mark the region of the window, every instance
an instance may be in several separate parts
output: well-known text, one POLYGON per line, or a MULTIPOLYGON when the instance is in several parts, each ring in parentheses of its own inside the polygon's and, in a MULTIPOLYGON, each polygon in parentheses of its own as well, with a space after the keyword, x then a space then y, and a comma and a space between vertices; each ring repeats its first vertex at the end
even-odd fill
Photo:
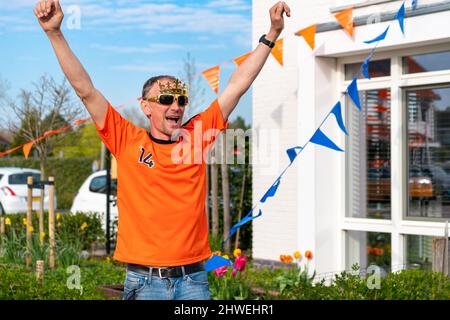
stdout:
POLYGON ((403 66, 403 74, 410 74, 426 72, 445 70, 450 70, 450 51, 445 52, 441 52, 422 54, 416 55, 406 56, 402 58, 403 66))
MULTIPOLYGON (((106 194, 107 190, 106 189, 106 176, 101 176, 93 178, 90 184, 89 189, 91 192, 98 193, 106 194)), ((111 180, 111 194, 116 196, 117 192, 117 183, 115 180, 111 180)))
MULTIPOLYGON (((390 59, 385 59, 383 60, 370 61, 368 67, 368 71, 371 78, 391 76, 391 64, 390 59)), ((345 80, 352 80, 357 73, 358 79, 364 78, 361 68, 362 62, 357 63, 349 64, 345 64, 345 80)))
POLYGON ((408 215, 414 217, 450 218, 450 87, 430 87, 418 89, 406 89, 406 99, 408 136, 409 176, 408 174, 409 206, 408 215))
POLYGON ((366 269, 371 265, 376 265, 387 272, 391 269, 391 235, 388 233, 382 233, 359 231, 346 231, 346 269, 351 270, 353 265, 358 264, 362 270, 366 269))
POLYGON ((406 268, 411 269, 417 269, 432 270, 432 237, 428 236, 418 235, 406 235, 406 261, 407 263, 406 268))
POLYGON ((10 175, 8 179, 8 183, 11 185, 26 185, 27 183, 28 176, 32 176, 33 178, 33 184, 35 185, 40 183, 40 174, 36 173, 26 172, 23 173, 10 175))
POLYGON ((347 170, 349 175, 348 182, 348 197, 349 209, 347 215, 351 217, 385 219, 390 219, 391 213, 391 185, 390 142, 390 90, 386 89, 361 91, 361 99, 362 107, 360 112, 353 105, 348 103, 350 107, 348 113, 349 117, 347 121, 350 133, 347 142, 347 150, 351 150, 348 155, 347 170))

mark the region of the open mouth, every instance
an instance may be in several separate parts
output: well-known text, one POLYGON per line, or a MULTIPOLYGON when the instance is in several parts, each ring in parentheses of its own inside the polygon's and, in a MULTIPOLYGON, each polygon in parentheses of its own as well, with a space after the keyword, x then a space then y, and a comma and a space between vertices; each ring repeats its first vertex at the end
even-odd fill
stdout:
POLYGON ((180 117, 171 116, 167 116, 169 117, 166 117, 166 120, 170 123, 174 124, 178 124, 178 123, 180 119, 180 117))

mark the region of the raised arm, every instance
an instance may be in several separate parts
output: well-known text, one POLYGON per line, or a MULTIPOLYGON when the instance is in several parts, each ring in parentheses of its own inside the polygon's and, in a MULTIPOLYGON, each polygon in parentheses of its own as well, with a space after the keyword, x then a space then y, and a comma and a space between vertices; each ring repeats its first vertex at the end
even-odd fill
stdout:
POLYGON ((82 101, 93 119, 101 129, 103 128, 107 111, 107 101, 103 96, 94 86, 91 79, 80 62, 74 54, 68 44, 61 30, 61 25, 64 15, 60 5, 59 0, 49 0, 47 1, 39 1, 35 7, 34 12, 41 26, 46 33, 52 45, 60 65, 66 77, 75 91, 82 101))
MULTIPOLYGON (((238 103, 240 99, 250 87, 262 69, 271 51, 271 50, 267 45, 260 43, 250 56, 236 69, 223 92, 219 95, 218 102, 222 109, 222 114, 225 120, 227 119, 238 103)), ((287 16, 290 17, 290 9, 285 2, 280 1, 270 9, 271 27, 269 32, 266 36, 266 39, 275 42, 284 28, 284 19, 283 15, 285 12, 287 16)))

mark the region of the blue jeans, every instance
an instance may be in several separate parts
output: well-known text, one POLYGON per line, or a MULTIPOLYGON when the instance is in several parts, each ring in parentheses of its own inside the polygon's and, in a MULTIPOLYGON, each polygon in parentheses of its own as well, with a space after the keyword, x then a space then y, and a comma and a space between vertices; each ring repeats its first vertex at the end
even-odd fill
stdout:
POLYGON ((149 274, 145 274, 127 270, 125 279, 123 300, 210 300, 210 296, 208 280, 206 271, 200 271, 195 273, 187 274, 177 278, 161 278, 158 276, 151 276, 151 271, 149 274))

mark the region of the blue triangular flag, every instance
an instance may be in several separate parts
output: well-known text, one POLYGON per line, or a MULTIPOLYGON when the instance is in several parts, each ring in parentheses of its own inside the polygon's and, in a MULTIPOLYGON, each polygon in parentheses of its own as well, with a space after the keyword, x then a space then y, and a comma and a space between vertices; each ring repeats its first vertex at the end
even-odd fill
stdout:
POLYGON ((361 108, 361 105, 359 96, 356 77, 355 77, 352 82, 347 89, 347 91, 352 100, 360 111, 361 108))
POLYGON ((342 116, 341 103, 342 102, 338 102, 334 107, 331 112, 332 113, 335 115, 337 122, 342 131, 347 135, 348 135, 348 133, 345 127, 342 116))
POLYGON ((286 150, 287 153, 290 160, 290 163, 292 163, 301 151, 303 148, 299 146, 298 146, 286 150), (299 150, 299 152, 296 151, 299 150))
POLYGON ((343 150, 341 149, 332 142, 319 128, 313 136, 310 141, 310 142, 327 147, 334 150, 343 152, 343 150))
POLYGON ((233 234, 237 231, 238 228, 247 223, 257 218, 262 215, 262 211, 260 209, 257 216, 252 216, 252 214, 254 210, 254 209, 255 208, 251 209, 249 213, 242 219, 231 228, 228 237, 222 242, 224 243, 230 239, 233 234))
POLYGON ((390 26, 388 26, 384 32, 378 36, 371 40, 365 41, 364 42, 364 43, 369 44, 376 42, 381 41, 385 39, 388 32, 390 26))
POLYGON ((215 254, 205 263, 205 266, 206 272, 209 272, 214 270, 223 266, 227 266, 228 265, 233 266, 233 264, 230 260, 215 254))
POLYGON ((413 10, 415 10, 417 6, 417 0, 413 0, 412 2, 412 6, 413 10))
POLYGON ((397 13, 396 17, 399 23, 402 33, 404 33, 404 24, 405 8, 405 4, 404 1, 398 12, 397 13))
POLYGON ((273 197, 277 191, 278 188, 280 184, 280 179, 278 178, 275 182, 269 189, 261 199, 260 202, 264 203, 269 197, 273 197))
POLYGON ((370 74, 368 69, 369 65, 369 59, 366 59, 363 64, 362 67, 363 73, 365 77, 366 78, 370 80, 371 79, 370 74))

